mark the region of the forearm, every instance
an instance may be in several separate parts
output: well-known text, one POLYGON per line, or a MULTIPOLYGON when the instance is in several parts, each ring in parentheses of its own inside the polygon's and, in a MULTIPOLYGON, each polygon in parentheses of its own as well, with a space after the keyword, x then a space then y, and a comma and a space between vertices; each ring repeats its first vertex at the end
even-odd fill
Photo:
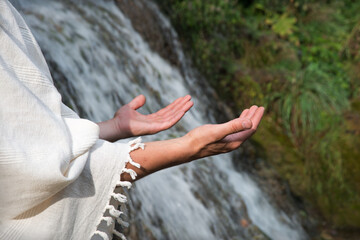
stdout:
MULTIPOLYGON (((191 147, 187 138, 185 137, 178 138, 169 140, 150 142, 145 144, 144 150, 137 150, 130 153, 133 160, 141 165, 141 168, 134 167, 130 164, 127 164, 127 168, 134 170, 137 174, 137 180, 150 174, 163 169, 174 166, 189 162, 194 154, 193 148, 191 147)), ((133 181, 128 173, 123 173, 121 179, 127 181, 133 181)))

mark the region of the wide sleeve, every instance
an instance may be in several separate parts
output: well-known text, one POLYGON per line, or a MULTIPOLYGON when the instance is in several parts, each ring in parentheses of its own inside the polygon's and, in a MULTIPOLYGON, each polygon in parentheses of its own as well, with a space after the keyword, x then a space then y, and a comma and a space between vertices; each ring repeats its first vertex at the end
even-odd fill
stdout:
POLYGON ((7 1, 0 1, 0 134, 0 213, 1 219, 10 219, 50 197, 68 185, 79 176, 86 162, 88 151, 96 142, 99 130, 97 125, 87 120, 63 118, 61 114, 61 96, 53 85, 49 71, 39 48, 23 20, 7 1))
POLYGON ((107 239, 113 233, 124 237, 113 229, 115 218, 120 223, 126 224, 119 218, 122 213, 116 207, 118 203, 123 203, 127 200, 124 195, 116 192, 117 186, 130 187, 131 183, 120 181, 120 175, 126 171, 134 178, 135 172, 125 167, 128 162, 140 167, 130 159, 130 152, 144 145, 137 139, 128 143, 110 143, 99 139, 99 127, 95 123, 78 117, 73 111, 62 104, 61 97, 54 86, 46 63, 39 47, 23 19, 7 0, 0 0, 0 239, 88 239, 92 236, 107 239))

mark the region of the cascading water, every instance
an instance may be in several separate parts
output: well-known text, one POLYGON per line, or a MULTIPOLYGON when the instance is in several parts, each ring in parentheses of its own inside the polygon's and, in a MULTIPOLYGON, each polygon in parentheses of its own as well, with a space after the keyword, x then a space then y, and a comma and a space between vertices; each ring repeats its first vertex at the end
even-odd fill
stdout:
MULTIPOLYGON (((209 96, 212 91, 197 80, 186 62, 176 38, 176 34, 168 21, 159 11, 154 3, 146 3, 160 16, 163 26, 168 27, 173 36, 174 45, 182 70, 177 69, 150 49, 148 45, 133 28, 130 20, 126 18, 113 1, 70 1, 14 0, 13 3, 20 11, 29 25, 44 52, 53 74, 55 83, 63 96, 64 102, 77 111, 84 117, 97 121, 108 119, 122 105, 128 102, 138 94, 145 94, 147 101, 142 113, 154 112, 177 98, 191 92, 195 105, 176 126, 155 136, 145 137, 144 141, 157 140, 181 136, 194 127, 216 121, 212 109, 213 100, 209 96)), ((253 180, 245 173, 235 171, 232 162, 233 154, 227 154, 159 172, 136 183, 130 193, 131 226, 128 235, 128 239, 208 239, 307 239, 306 235, 301 227, 295 220, 272 207, 253 180)))

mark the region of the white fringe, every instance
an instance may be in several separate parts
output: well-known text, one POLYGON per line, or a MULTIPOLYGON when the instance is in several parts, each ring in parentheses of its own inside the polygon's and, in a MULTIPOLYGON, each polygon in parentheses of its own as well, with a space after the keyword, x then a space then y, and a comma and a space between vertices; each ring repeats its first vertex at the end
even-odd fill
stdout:
POLYGON ((114 220, 112 217, 102 217, 102 221, 103 219, 105 221, 107 226, 109 227, 113 224, 114 220))
POLYGON ((135 180, 137 175, 135 171, 131 169, 124 168, 122 171, 122 173, 126 172, 127 173, 130 175, 133 180, 135 180))
POLYGON ((129 163, 138 168, 140 168, 140 164, 137 163, 133 161, 130 155, 130 151, 131 152, 139 148, 144 149, 145 145, 142 143, 141 142, 141 137, 139 137, 134 140, 131 141, 127 144, 130 146, 130 150, 128 155, 128 159, 127 159, 129 163))
POLYGON ((126 240, 126 238, 123 234, 119 232, 114 229, 112 230, 113 234, 114 234, 119 237, 123 240, 126 240))
MULTIPOLYGON (((125 203, 127 202, 127 198, 125 195, 117 193, 112 193, 111 195, 116 201, 120 203, 120 207, 121 211, 117 210, 113 205, 109 204, 106 206, 106 210, 109 212, 110 216, 103 216, 101 220, 106 222, 106 225, 113 228, 111 231, 115 235, 119 237, 123 240, 126 240, 126 238, 123 234, 119 232, 114 229, 114 219, 123 227, 128 227, 129 223, 121 219, 120 216, 124 214, 125 203)), ((144 149, 145 145, 141 141, 141 137, 134 139, 128 143, 130 147, 125 164, 129 163, 138 168, 140 168, 140 164, 133 161, 129 153, 139 148, 144 149)), ((131 169, 128 169, 124 167, 120 173, 120 175, 123 173, 128 173, 134 181, 137 175, 135 171, 131 169)), ((116 187, 122 187, 131 188, 132 184, 128 181, 119 181, 116 183, 116 187)), ((98 235, 105 240, 109 240, 108 235, 104 232, 98 230, 93 233, 98 235)))
POLYGON ((127 201, 127 197, 125 195, 116 193, 113 193, 112 196, 114 199, 121 203, 126 203, 127 201))
POLYGON ((96 235, 96 234, 103 238, 103 240, 109 240, 109 237, 108 236, 105 232, 99 231, 98 230, 94 232, 94 235, 96 235))
POLYGON ((113 217, 115 218, 119 218, 121 214, 122 214, 124 213, 116 209, 115 208, 113 205, 108 205, 107 208, 109 210, 109 214, 113 217))
POLYGON ((129 223, 125 221, 120 218, 117 218, 116 221, 122 226, 127 228, 128 226, 129 228, 129 223))
POLYGON ((118 187, 127 187, 125 188, 130 189, 132 185, 131 182, 125 181, 118 181, 116 185, 118 187))

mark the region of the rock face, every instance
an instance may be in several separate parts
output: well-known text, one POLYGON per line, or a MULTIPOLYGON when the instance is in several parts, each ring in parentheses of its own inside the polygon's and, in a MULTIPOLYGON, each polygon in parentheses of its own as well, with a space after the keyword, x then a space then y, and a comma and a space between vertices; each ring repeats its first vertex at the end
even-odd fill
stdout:
POLYGON ((118 6, 121 10, 131 21, 132 25, 137 32, 141 34, 144 39, 148 43, 152 50, 156 52, 164 58, 168 60, 172 65, 179 67, 180 63, 177 55, 175 51, 176 47, 172 38, 172 35, 168 27, 163 26, 163 21, 160 20, 158 15, 151 8, 151 4, 147 3, 149 1, 143 0, 134 1, 130 0, 117 0, 116 2, 118 6))

